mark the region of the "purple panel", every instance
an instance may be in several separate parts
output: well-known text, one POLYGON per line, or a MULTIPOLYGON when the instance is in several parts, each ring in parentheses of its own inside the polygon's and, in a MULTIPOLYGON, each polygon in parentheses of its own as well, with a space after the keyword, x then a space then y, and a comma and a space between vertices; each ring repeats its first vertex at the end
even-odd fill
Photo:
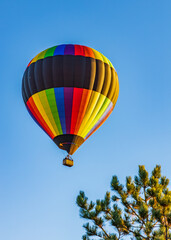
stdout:
POLYGON ((71 118, 72 114, 72 110, 73 94, 73 88, 69 87, 64 87, 64 97, 65 109, 65 113, 66 129, 66 134, 70 134, 71 118))
POLYGON ((67 45, 66 46, 64 51, 64 55, 75 55, 75 49, 74 45, 69 44, 67 45))

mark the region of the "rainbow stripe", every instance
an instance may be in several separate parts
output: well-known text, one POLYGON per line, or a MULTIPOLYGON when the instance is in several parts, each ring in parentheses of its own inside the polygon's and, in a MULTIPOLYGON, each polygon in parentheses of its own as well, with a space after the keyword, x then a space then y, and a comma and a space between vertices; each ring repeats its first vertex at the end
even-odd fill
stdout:
POLYGON ((30 62, 27 67, 28 67, 33 63, 41 59, 43 59, 49 57, 60 55, 69 55, 80 56, 89 57, 94 59, 99 60, 110 65, 110 67, 114 68, 111 62, 102 54, 96 50, 92 48, 85 46, 69 44, 64 44, 62 45, 58 45, 47 49, 41 52, 34 57, 30 62))
POLYGON ((27 106, 29 110, 33 117, 37 122, 52 139, 58 135, 67 134, 72 134, 80 136, 85 139, 87 139, 94 129, 98 127, 103 119, 103 122, 108 117, 107 113, 113 108, 113 103, 108 98, 103 95, 92 90, 87 90, 87 89, 60 87, 62 88, 53 88, 44 90, 35 94, 31 96, 27 102, 27 106))
POLYGON ((100 127, 109 116, 114 108, 119 94, 119 85, 117 73, 109 60, 101 53, 91 48, 85 46, 68 44, 63 44, 44 50, 31 60, 27 67, 23 77, 22 88, 23 99, 29 112, 38 125, 50 136, 59 147, 67 151, 71 154, 100 127))

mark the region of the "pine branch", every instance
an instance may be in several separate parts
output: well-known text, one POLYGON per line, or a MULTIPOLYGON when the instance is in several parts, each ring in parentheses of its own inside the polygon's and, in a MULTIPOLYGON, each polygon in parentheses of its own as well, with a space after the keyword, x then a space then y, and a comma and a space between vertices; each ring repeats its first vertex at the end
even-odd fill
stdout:
POLYGON ((157 165, 155 166, 150 177, 144 166, 139 166, 138 176, 135 177, 133 182, 131 177, 126 177, 126 188, 121 184, 116 176, 113 177, 111 183, 111 188, 116 195, 110 197, 110 193, 107 191, 103 200, 97 200, 95 204, 92 201, 88 204, 88 199, 82 191, 77 198, 77 204, 80 208, 80 216, 88 221, 92 221, 94 225, 91 227, 87 224, 87 236, 84 236, 84 240, 90 240, 89 237, 94 236, 98 237, 102 240, 120 240, 129 235, 130 239, 145 240, 164 240, 164 236, 170 239, 171 235, 170 231, 171 227, 171 191, 169 191, 168 186, 169 180, 165 177, 161 176, 161 167, 157 165), (106 223, 111 223, 116 233, 108 233, 105 228, 106 223), (124 209, 119 207, 120 203, 124 209))

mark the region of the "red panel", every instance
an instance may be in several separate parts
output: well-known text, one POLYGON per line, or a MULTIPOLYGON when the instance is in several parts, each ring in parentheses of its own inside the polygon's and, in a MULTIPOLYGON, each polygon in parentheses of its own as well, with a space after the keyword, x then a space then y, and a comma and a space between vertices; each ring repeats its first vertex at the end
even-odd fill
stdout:
POLYGON ((53 133, 52 133, 50 129, 40 114, 32 98, 31 96, 27 102, 27 105, 34 117, 35 117, 37 121, 42 127, 49 136, 53 139, 55 137, 53 133))
POLYGON ((73 99, 72 110, 71 125, 70 130, 70 134, 74 134, 74 132, 76 125, 79 111, 82 97, 83 91, 83 89, 81 88, 74 88, 73 93, 73 99))
POLYGON ((75 55, 85 56, 84 47, 79 45, 75 45, 75 55))
POLYGON ((27 66, 28 67, 29 67, 33 59, 32 59, 27 66))

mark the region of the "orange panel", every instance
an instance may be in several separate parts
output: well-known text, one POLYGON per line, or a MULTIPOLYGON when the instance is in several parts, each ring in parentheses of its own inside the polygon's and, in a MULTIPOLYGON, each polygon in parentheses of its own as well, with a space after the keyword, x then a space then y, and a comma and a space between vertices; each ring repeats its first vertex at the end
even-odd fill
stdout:
POLYGON ((78 116, 77 122, 75 128, 74 134, 77 134, 78 132, 83 119, 87 108, 87 106, 89 102, 92 90, 83 89, 82 97, 79 111, 78 116))
POLYGON ((88 47, 84 46, 85 57, 90 57, 95 59, 95 55, 92 49, 88 47))

